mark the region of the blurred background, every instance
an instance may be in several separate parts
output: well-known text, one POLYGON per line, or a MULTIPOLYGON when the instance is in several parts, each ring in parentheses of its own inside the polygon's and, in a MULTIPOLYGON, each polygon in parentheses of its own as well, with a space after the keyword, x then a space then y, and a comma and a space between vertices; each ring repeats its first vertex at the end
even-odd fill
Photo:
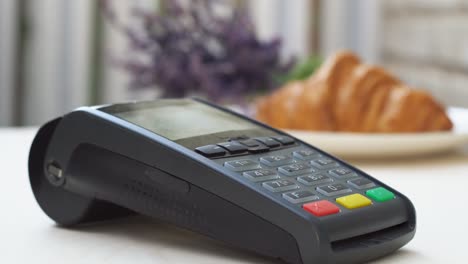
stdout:
MULTIPOLYGON (((139 99, 152 99, 162 94, 180 96, 191 94, 189 87, 192 79, 213 84, 209 79, 211 68, 205 67, 199 74, 193 65, 190 79, 182 70, 175 73, 166 69, 177 69, 187 58, 168 58, 148 59, 156 51, 147 49, 144 42, 152 37, 138 41, 139 28, 145 29, 144 17, 150 14, 157 21, 175 17, 169 0, 107 1, 85 0, 76 1, 58 0, 0 0, 0 126, 14 126, 37 125, 79 106, 139 99), (141 72, 147 69, 142 64, 166 76, 162 85, 141 72), (172 83, 179 89, 177 93, 170 91, 172 83)), ((265 58, 265 62, 274 61, 275 69, 270 65, 261 73, 259 68, 245 70, 250 79, 229 77, 224 83, 236 83, 231 89, 242 92, 232 93, 215 88, 209 91, 211 100, 225 97, 252 94, 264 84, 274 89, 277 82, 252 83, 251 79, 280 68, 279 79, 291 78, 291 74, 302 75, 301 71, 311 72, 322 59, 340 49, 349 49, 360 55, 364 61, 381 65, 412 85, 429 89, 434 96, 447 105, 468 107, 468 0, 400 0, 386 1, 364 0, 347 1, 333 0, 239 0, 225 2, 213 12, 227 18, 239 9, 250 16, 254 35, 242 31, 237 32, 236 26, 242 26, 244 17, 240 15, 230 29, 217 34, 228 43, 236 43, 244 36, 250 43, 245 54, 265 58)), ((205 58, 204 51, 192 51, 199 55, 188 58, 195 65, 198 58, 205 58)), ((163 41, 172 41, 170 31, 163 41)), ((232 59, 244 62, 233 52, 232 59)), ((188 1, 180 1, 184 5, 193 5, 188 1)), ((180 13, 180 21, 184 21, 184 15, 180 13)), ((178 55, 183 48, 171 54, 178 55)), ((222 66, 229 65, 224 60, 222 66)))

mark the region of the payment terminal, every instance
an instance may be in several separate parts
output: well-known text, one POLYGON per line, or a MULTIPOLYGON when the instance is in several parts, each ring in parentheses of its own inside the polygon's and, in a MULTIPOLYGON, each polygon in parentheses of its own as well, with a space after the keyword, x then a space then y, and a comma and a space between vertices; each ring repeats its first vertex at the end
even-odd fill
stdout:
POLYGON ((415 234, 416 223, 414 206, 404 195, 362 171, 326 153, 283 132, 223 108, 197 99, 167 99, 161 100, 79 108, 42 126, 34 139, 29 156, 29 172, 31 187, 39 205, 48 216, 60 225, 69 227, 135 214, 146 215, 213 238, 231 245, 290 263, 359 263, 389 254, 409 242, 415 234))

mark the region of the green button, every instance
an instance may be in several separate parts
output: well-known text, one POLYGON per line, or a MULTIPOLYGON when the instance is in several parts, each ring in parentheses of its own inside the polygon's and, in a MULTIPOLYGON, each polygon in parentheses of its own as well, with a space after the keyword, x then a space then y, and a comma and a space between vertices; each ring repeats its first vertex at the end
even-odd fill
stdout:
POLYGON ((390 191, 382 187, 378 187, 367 191, 366 194, 369 197, 378 202, 383 202, 394 199, 395 197, 395 195, 390 191))

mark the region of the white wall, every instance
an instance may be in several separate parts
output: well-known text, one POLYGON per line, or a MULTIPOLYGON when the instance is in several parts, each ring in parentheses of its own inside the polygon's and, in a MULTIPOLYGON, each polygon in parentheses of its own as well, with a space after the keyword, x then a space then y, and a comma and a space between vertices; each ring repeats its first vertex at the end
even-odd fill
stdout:
MULTIPOLYGON (((154 89, 136 90, 130 90, 128 85, 131 77, 121 68, 117 67, 113 61, 117 59, 125 59, 129 54, 127 38, 123 33, 115 29, 115 27, 105 22, 104 27, 104 36, 102 52, 103 60, 102 70, 103 76, 102 99, 103 103, 112 103, 131 100, 149 100, 154 99, 157 93, 154 89)), ((131 16, 131 8, 137 6, 144 9, 153 10, 157 9, 158 1, 152 0, 139 0, 137 1, 112 1, 112 7, 121 22, 125 24, 130 24, 134 22, 131 16)))
POLYGON ((16 0, 0 0, 0 75, 0 126, 10 125, 12 121, 12 112, 13 102, 12 104, 13 94, 14 75, 15 60, 14 60, 16 51, 15 46, 16 32, 15 30, 16 26, 15 22, 16 4, 16 0))
POLYGON ((65 91, 67 99, 64 109, 76 108, 87 102, 89 98, 90 66, 91 54, 92 48, 91 44, 92 40, 92 21, 92 3, 96 0, 64 1, 67 13, 63 13, 62 19, 71 21, 68 28, 62 30, 63 42, 66 46, 63 48, 62 59, 65 65, 68 65, 67 71, 68 75, 61 82, 67 86, 65 91))
POLYGON ((305 56, 309 55, 310 38, 311 38, 310 34, 312 29, 310 26, 313 13, 311 9, 310 0, 296 0, 294 1, 282 1, 282 8, 284 17, 282 22, 282 27, 284 47, 284 51, 286 55, 292 55, 305 56))
POLYGON ((365 61, 374 63, 379 61, 380 17, 380 10, 381 0, 356 0, 352 1, 332 0, 322 0, 321 17, 321 53, 326 56, 340 49, 351 49, 361 56, 365 61))
POLYGON ((40 124, 85 103, 89 95, 89 66, 91 33, 90 22, 92 0, 71 1, 51 0, 43 0, 39 1, 29 1, 28 9, 31 19, 31 34, 27 43, 26 52, 26 61, 24 109, 23 119, 25 124, 40 124))
MULTIPOLYGON (((28 23, 28 35, 25 49, 24 92, 22 99, 22 123, 26 125, 38 125, 50 119, 63 114, 77 107, 88 104, 91 96, 91 61, 93 53, 93 38, 94 24, 93 14, 95 6, 95 0, 68 1, 59 0, 27 1, 28 23)), ((99 100, 107 103, 139 98, 150 99, 154 97, 154 91, 134 93, 128 90, 128 76, 123 69, 117 67, 110 62, 114 58, 125 57, 127 53, 127 41, 124 35, 106 24, 103 31, 103 41, 100 49, 103 63, 102 68, 98 68, 103 82, 102 87, 97 87, 100 91, 101 96, 99 100)), ((9 76, 14 62, 13 58, 15 45, 11 40, 14 40, 15 28, 8 21, 16 19, 14 9, 16 0, 0 0, 0 31, 1 35, 0 42, 1 67, 0 72, 0 125, 10 124, 11 108, 12 110, 10 84, 12 80, 9 76)), ((137 5, 144 8, 155 8, 156 0, 140 0, 138 1, 110 1, 125 24, 129 20, 131 8, 137 5)))
POLYGON ((312 13, 309 0, 296 0, 292 1, 276 0, 252 0, 247 2, 251 10, 253 19, 259 34, 262 39, 270 39, 276 36, 281 36, 283 43, 283 56, 293 55, 304 56, 308 54, 308 49, 310 37, 310 25, 312 13))
MULTIPOLYGON (((332 0, 322 0, 320 4, 321 10, 319 10, 321 31, 320 40, 321 53, 326 56, 340 49, 351 49, 361 55, 366 61, 375 62, 379 61, 379 32, 380 20, 379 22, 381 0, 356 0, 352 1, 332 0)), ((312 29, 310 28, 313 17, 312 7, 309 0, 296 0, 292 1, 276 0, 254 0, 248 1, 260 36, 264 39, 279 35, 283 40, 284 55, 294 54, 300 56, 308 55, 312 29)))

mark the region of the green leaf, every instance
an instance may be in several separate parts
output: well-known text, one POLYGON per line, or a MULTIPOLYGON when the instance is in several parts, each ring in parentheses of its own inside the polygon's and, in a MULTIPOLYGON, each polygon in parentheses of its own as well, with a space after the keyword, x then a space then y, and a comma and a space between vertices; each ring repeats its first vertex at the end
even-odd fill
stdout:
POLYGON ((296 80, 302 80, 306 79, 312 75, 321 65, 323 61, 321 57, 315 56, 311 56, 303 62, 298 64, 294 67, 286 74, 277 78, 283 83, 284 83, 296 80))

